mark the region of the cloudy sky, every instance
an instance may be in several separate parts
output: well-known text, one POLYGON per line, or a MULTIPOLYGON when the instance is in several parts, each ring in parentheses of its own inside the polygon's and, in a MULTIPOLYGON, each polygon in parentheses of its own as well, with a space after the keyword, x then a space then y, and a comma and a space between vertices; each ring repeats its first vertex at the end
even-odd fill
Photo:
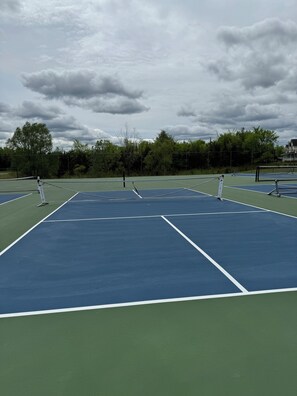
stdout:
POLYGON ((297 136, 297 0, 42 0, 1 0, 0 7, 0 143, 2 147, 17 127, 28 121, 45 123, 51 132, 55 146, 65 149, 70 148, 75 138, 92 146, 97 139, 109 139, 116 142, 126 137, 142 139, 154 139, 163 128, 178 140, 210 139, 225 131, 234 131, 241 128, 263 127, 278 132, 280 145, 297 136))

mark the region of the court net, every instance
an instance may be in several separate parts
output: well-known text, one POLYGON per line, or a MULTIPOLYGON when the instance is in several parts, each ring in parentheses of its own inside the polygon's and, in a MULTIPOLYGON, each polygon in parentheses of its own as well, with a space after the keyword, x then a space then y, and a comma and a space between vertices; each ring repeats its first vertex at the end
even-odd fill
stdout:
POLYGON ((44 180, 43 184, 46 196, 56 197, 53 200, 62 199, 73 198, 77 201, 103 201, 126 200, 153 199, 195 198, 201 197, 212 196, 222 199, 223 189, 223 176, 187 176, 185 177, 145 177, 106 179, 66 179, 44 180))
POLYGON ((0 178, 0 194, 12 194, 16 193, 25 194, 29 193, 36 192, 38 191, 38 187, 36 181, 37 178, 33 176, 29 176, 31 177, 13 178, 8 179, 2 178, 4 179, 0 178))
POLYGON ((258 166, 256 169, 255 180, 256 182, 265 181, 269 181, 280 180, 289 181, 296 180, 297 182, 297 165, 286 165, 282 166, 258 166))
POLYGON ((0 200, 2 203, 7 203, 14 200, 25 197, 34 193, 39 194, 40 202, 37 206, 42 206, 47 204, 46 200, 43 186, 43 182, 41 181, 40 177, 31 176, 29 177, 16 178, 8 179, 0 179, 0 200))

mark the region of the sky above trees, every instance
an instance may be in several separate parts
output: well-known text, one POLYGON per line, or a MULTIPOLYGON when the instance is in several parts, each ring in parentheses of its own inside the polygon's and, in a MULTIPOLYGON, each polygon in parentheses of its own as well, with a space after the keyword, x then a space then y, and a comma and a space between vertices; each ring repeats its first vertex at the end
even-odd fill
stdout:
POLYGON ((78 2, 70 0, 2 0, 0 10, 0 87, 0 146, 4 146, 15 130, 27 121, 45 123, 51 132, 54 145, 68 149, 76 138, 92 146, 99 139, 109 139, 115 143, 126 137, 141 139, 154 139, 162 129, 178 140, 214 139, 223 132, 245 128, 260 127, 276 131, 281 145, 297 135, 297 9, 295 0, 200 0, 129 0, 82 0, 78 2))

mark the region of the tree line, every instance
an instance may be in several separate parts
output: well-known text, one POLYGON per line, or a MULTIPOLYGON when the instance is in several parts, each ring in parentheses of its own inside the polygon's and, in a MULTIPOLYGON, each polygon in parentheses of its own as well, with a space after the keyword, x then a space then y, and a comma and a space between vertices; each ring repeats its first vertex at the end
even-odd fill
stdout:
POLYGON ((215 139, 207 142, 201 140, 178 142, 166 131, 162 130, 153 142, 145 141, 135 141, 125 138, 122 145, 117 145, 108 140, 103 139, 98 140, 92 147, 75 139, 70 150, 64 151, 59 148, 53 149, 52 137, 50 132, 45 124, 27 122, 22 128, 17 128, 11 138, 7 140, 5 147, 0 148, 0 169, 15 171, 18 176, 38 175, 44 177, 104 177, 121 176, 124 172, 128 175, 160 175, 197 172, 198 171, 220 171, 224 173, 232 172, 237 169, 248 169, 260 164, 267 164, 277 161, 283 152, 283 148, 277 144, 278 136, 274 131, 263 129, 259 127, 248 130, 243 129, 236 131, 223 133, 215 139))

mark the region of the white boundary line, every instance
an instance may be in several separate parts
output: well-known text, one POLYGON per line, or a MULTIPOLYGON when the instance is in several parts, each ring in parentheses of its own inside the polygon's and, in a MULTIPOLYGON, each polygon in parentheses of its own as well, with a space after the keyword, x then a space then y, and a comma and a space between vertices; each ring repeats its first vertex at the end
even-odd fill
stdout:
POLYGON ((248 290, 243 287, 238 281, 221 266, 211 257, 202 249, 197 245, 180 230, 165 217, 161 216, 165 222, 166 222, 178 233, 188 242, 198 251, 208 260, 233 283, 236 287, 244 293, 248 293, 248 290))
MULTIPOLYGON (((252 189, 247 188, 243 186, 242 187, 232 186, 224 186, 224 188, 234 189, 238 189, 242 191, 245 191, 258 193, 263 195, 269 195, 268 192, 260 191, 252 189)), ((285 194, 281 196, 289 199, 297 199, 297 197, 291 196, 289 196, 285 194)), ((269 185, 270 186, 273 188, 274 185, 273 184, 269 185)), ((278 196, 277 198, 279 198, 278 196)))
POLYGON ((12 243, 3 250, 0 253, 0 257, 13 246, 23 238, 35 228, 43 222, 54 213, 57 211, 66 204, 73 198, 78 194, 76 193, 70 198, 57 208, 45 217, 32 227, 23 234, 12 243))
MULTIPOLYGON (((244 186, 224 186, 224 188, 233 189, 239 190, 247 192, 247 191, 249 192, 253 192, 261 194, 268 195, 268 192, 255 190, 253 189, 244 188, 244 186)), ((272 187, 270 188, 273 188, 273 185, 268 185, 272 187)))
POLYGON ((277 214, 278 215, 284 216, 292 218, 297 219, 297 216, 292 215, 284 213, 269 209, 262 208, 255 205, 249 204, 234 200, 226 198, 223 199, 226 201, 227 201, 231 202, 245 206, 250 207, 264 211, 277 214))
POLYGON ((278 289, 254 291, 246 293, 239 292, 237 293, 232 293, 209 295, 198 296, 177 298, 173 298, 153 300, 138 301, 134 302, 121 303, 98 305, 56 309, 37 311, 20 312, 14 313, 0 314, 0 319, 19 317, 43 315, 87 311, 106 309, 110 309, 119 308, 139 306, 160 304, 167 303, 172 303, 193 301, 206 300, 219 299, 224 298, 239 297, 261 295, 283 293, 293 292, 297 292, 297 287, 296 288, 278 289))

